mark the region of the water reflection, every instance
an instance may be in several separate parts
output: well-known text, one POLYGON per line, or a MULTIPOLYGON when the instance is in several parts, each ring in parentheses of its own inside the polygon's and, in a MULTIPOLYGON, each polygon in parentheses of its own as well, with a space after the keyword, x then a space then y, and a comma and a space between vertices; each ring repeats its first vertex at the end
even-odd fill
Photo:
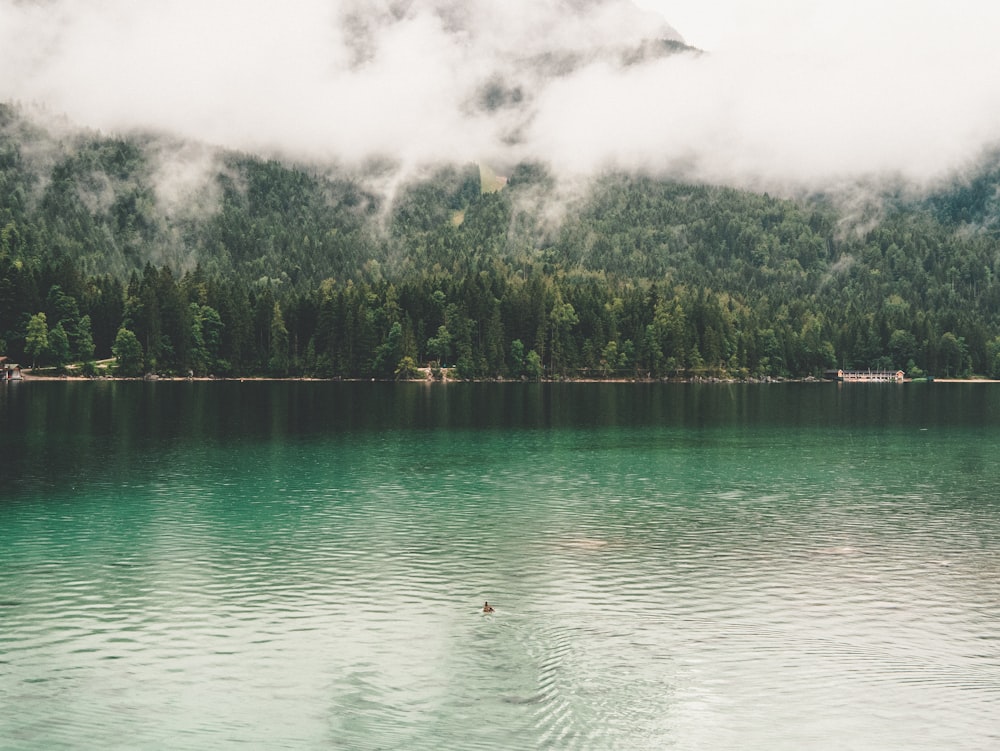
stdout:
POLYGON ((216 748, 240 744, 271 748, 678 748, 986 748, 1000 735, 1000 648, 994 636, 1000 613, 1000 479, 990 466, 998 404, 988 390, 946 389, 947 409, 906 388, 851 391, 833 386, 477 385, 99 383, 22 385, 3 400, 5 496, 0 506, 0 694, 0 736, 13 748, 119 747, 216 748))

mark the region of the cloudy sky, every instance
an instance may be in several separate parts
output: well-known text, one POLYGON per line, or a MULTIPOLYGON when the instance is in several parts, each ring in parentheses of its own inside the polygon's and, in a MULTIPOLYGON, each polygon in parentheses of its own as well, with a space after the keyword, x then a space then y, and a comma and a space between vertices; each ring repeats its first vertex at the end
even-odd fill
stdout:
POLYGON ((600 0, 197 0, 0 0, 0 99, 40 105, 86 126, 111 131, 150 127, 229 147, 280 152, 298 159, 360 161, 378 155, 410 166, 441 159, 486 161, 502 167, 524 158, 543 159, 568 172, 586 173, 611 167, 680 174, 703 180, 764 187, 815 186, 887 172, 925 182, 963 167, 1000 139, 1000 3, 988 0, 600 0), (678 35, 706 52, 623 62, 646 39, 678 35))

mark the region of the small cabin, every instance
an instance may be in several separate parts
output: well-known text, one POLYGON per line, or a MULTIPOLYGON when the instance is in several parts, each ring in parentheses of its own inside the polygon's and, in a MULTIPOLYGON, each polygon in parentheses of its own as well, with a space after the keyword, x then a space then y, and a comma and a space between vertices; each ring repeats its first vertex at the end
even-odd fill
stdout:
POLYGON ((22 373, 19 365, 8 361, 6 357, 0 357, 0 380, 5 381, 15 381, 22 380, 22 373))

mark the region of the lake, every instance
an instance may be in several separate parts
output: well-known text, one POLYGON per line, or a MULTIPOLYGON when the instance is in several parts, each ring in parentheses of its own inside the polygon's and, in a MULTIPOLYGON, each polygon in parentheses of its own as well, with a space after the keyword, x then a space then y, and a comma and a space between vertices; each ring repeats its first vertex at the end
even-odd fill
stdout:
POLYGON ((981 384, 408 384, 285 382, 28 382, 0 385, 0 748, 19 749, 769 749, 986 749, 1000 745, 1000 387, 981 384))

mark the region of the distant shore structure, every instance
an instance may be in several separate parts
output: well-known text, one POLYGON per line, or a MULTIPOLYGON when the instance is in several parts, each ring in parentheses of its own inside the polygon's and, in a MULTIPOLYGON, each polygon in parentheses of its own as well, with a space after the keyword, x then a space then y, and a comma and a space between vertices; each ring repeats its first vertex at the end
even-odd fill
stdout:
POLYGON ((841 382, 856 383, 902 383, 905 379, 905 373, 901 370, 892 371, 886 370, 846 370, 840 369, 835 372, 834 379, 841 382))
POLYGON ((22 380, 22 375, 20 367, 18 364, 8 362, 6 357, 0 357, 0 381, 17 381, 22 380))

